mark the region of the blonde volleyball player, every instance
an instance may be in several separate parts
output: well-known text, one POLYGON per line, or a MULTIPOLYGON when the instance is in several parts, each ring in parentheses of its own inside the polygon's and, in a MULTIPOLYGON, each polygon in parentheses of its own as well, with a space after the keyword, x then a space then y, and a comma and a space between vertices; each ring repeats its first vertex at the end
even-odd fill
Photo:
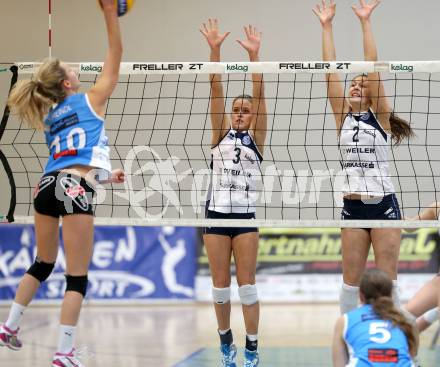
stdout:
MULTIPOLYGON (((220 74, 211 75, 212 170, 210 191, 207 201, 206 212, 207 218, 228 219, 255 219, 257 193, 255 191, 255 175, 258 174, 264 148, 267 121, 262 74, 253 74, 253 96, 241 95, 235 98, 232 104, 232 112, 228 115, 225 110, 225 100, 220 74)), ((257 228, 250 227, 230 228, 207 227, 204 232, 204 242, 209 260, 213 283, 213 297, 221 344, 222 366, 235 367, 236 349, 230 327, 230 311, 231 253, 234 255, 239 296, 241 301, 247 335, 244 364, 245 367, 254 367, 258 365, 257 341, 259 318, 259 305, 255 280, 259 236, 257 228)), ((208 24, 204 24, 200 30, 211 48, 210 61, 215 62, 220 61, 220 48, 228 33, 220 34, 217 19, 209 19, 208 24)), ((237 42, 248 52, 250 61, 258 61, 261 38, 261 34, 254 26, 245 26, 246 40, 237 42)))
MULTIPOLYGON (((439 317, 440 293, 440 273, 422 287, 409 301, 403 308, 409 313, 412 318, 416 318, 416 326, 420 332, 424 330, 434 323, 439 317)), ((433 202, 430 206, 426 208, 417 216, 406 218, 408 220, 438 220, 440 215, 440 202, 433 202)), ((406 231, 410 232, 416 229, 406 231)))
POLYGON ((377 269, 370 269, 363 274, 360 284, 360 299, 362 306, 340 316, 336 323, 334 331, 332 353, 334 367, 356 366, 361 367, 389 366, 402 367, 411 367, 415 366, 413 361, 417 353, 418 345, 418 336, 414 327, 395 306, 392 299, 393 282, 385 272, 377 269))
MULTIPOLYGON (((327 74, 328 95, 336 121, 336 127, 342 159, 341 163, 346 177, 343 189, 344 205, 341 219, 348 220, 372 219, 381 220, 402 219, 390 176, 388 158, 390 152, 392 139, 398 144, 405 138, 414 135, 409 124, 396 116, 393 112, 385 95, 384 87, 378 73, 356 76, 352 81, 347 96, 344 95, 344 88, 338 74, 327 74)), ((343 282, 340 302, 341 312, 345 313, 355 308, 358 304, 359 282, 365 267, 370 247, 372 244, 377 268, 384 270, 396 283, 398 259, 401 235, 401 229, 364 229, 344 228, 341 233, 342 247, 343 282)), ((331 0, 329 4, 324 0, 313 9, 321 23, 323 32, 323 60, 334 61, 336 57, 333 34, 332 24, 336 11, 336 4, 331 0)), ((370 19, 372 12, 379 4, 378 0, 369 2, 360 0, 360 6, 352 7, 362 26, 365 61, 377 61, 377 52, 370 19)), ((397 290, 394 298, 398 303, 397 290)))
POLYGON ((76 72, 68 65, 56 59, 50 59, 43 63, 32 80, 25 80, 18 83, 12 91, 8 101, 9 106, 14 111, 33 128, 44 131, 50 154, 44 173, 36 188, 34 197, 37 258, 20 282, 7 320, 0 328, 0 344, 16 351, 23 346, 18 337, 19 324, 26 308, 33 298, 39 287, 50 275, 54 267, 58 252, 59 220, 61 216, 66 263, 66 290, 61 310, 58 346, 52 362, 53 367, 83 367, 75 355, 74 344, 75 333, 83 300, 87 290, 88 280, 87 275, 93 249, 93 210, 92 199, 94 194, 93 181, 95 174, 104 173, 107 181, 120 183, 124 181, 124 172, 119 169, 112 172, 104 126, 105 106, 117 83, 122 52, 122 44, 115 0, 101 0, 108 37, 108 50, 102 73, 94 86, 84 94, 78 92, 80 85, 76 72))

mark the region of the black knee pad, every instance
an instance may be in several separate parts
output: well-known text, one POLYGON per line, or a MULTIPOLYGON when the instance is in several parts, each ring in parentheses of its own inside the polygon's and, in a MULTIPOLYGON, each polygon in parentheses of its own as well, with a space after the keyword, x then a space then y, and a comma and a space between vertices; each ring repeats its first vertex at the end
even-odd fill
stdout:
POLYGON ((88 279, 87 275, 81 276, 73 276, 65 274, 66 280, 66 292, 69 291, 73 291, 77 292, 81 294, 85 297, 87 290, 88 283, 88 279))
POLYGON ((37 257, 36 258, 34 262, 28 270, 27 273, 37 279, 38 281, 43 282, 49 277, 53 270, 55 265, 54 263, 46 263, 42 261, 37 257))

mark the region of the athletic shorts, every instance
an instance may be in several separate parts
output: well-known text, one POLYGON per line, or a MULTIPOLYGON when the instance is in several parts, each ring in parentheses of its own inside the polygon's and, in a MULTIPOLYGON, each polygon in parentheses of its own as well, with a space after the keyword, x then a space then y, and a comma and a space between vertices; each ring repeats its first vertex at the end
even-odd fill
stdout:
MULTIPOLYGON (((254 227, 204 227, 204 234, 212 234, 226 236, 233 238, 238 235, 253 232, 258 232, 258 228, 254 227)), ((221 219, 255 219, 255 213, 224 213, 208 210, 206 212, 206 218, 221 219)))
POLYGON ((395 194, 391 194, 383 197, 381 201, 379 202, 371 200, 364 202, 361 200, 344 199, 344 204, 341 215, 341 219, 346 220, 401 220, 401 214, 398 202, 395 194))
POLYGON ((61 171, 57 171, 46 174, 42 177, 36 187, 34 193, 34 208, 37 213, 50 216, 57 218, 63 216, 73 214, 81 214, 94 215, 94 210, 92 202, 95 191, 92 185, 82 177, 61 171))

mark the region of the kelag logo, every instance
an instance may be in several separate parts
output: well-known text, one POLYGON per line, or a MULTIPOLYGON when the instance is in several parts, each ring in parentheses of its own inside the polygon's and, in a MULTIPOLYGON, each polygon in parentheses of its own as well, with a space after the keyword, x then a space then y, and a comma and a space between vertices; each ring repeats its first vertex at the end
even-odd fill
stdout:
POLYGON ((391 63, 390 66, 390 70, 396 72, 413 72, 414 68, 412 65, 405 64, 401 63, 397 64, 391 63))
POLYGON ((250 68, 246 65, 234 64, 227 64, 226 67, 226 71, 231 72, 241 72, 246 73, 249 69, 250 68))
POLYGON ((102 65, 100 64, 80 64, 80 72, 102 72, 102 65))

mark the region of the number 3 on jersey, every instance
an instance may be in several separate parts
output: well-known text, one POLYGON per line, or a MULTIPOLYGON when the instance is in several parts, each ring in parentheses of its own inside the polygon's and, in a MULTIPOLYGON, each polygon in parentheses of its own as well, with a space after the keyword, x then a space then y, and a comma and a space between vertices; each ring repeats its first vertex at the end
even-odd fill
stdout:
POLYGON ((237 147, 233 150, 236 152, 235 158, 233 159, 233 163, 236 164, 237 164, 241 161, 240 160, 241 149, 237 147))
POLYGON ((86 135, 84 129, 78 127, 72 129, 69 133, 66 138, 67 146, 66 148, 62 149, 61 144, 61 139, 59 135, 54 138, 49 148, 52 151, 53 148, 55 148, 55 154, 61 152, 61 150, 81 149, 85 147, 86 143, 86 135), (77 138, 77 144, 75 144, 75 135, 77 138))
POLYGON ((389 330, 388 329, 388 323, 386 322, 372 322, 370 325, 369 330, 370 340, 375 343, 383 344, 388 342, 391 338, 391 334, 389 330))

